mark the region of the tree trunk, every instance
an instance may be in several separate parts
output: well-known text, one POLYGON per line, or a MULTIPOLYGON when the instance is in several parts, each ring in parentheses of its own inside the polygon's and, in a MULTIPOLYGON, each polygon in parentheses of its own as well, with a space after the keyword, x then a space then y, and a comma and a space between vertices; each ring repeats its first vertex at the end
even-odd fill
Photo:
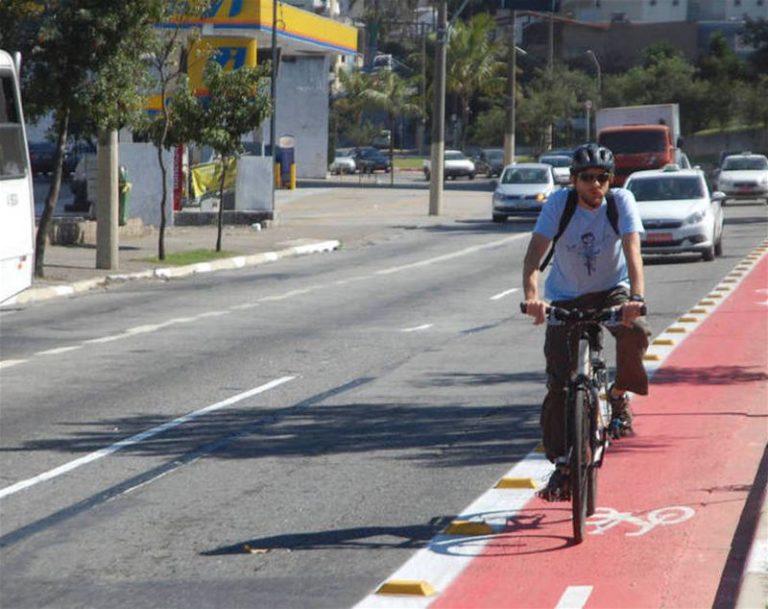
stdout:
POLYGON ((395 130, 395 126, 396 118, 394 114, 390 114, 389 118, 390 134, 389 152, 390 168, 390 185, 393 186, 394 184, 394 148, 395 130))
POLYGON ((52 217, 58 201, 63 171, 64 148, 68 136, 69 114, 68 109, 57 122, 58 133, 57 138, 57 145, 53 163, 54 169, 44 207, 38 226, 36 235, 34 269, 35 276, 39 278, 44 277, 44 259, 46 244, 52 217))
POLYGON ((223 210, 224 206, 224 187, 227 170, 227 163, 228 159, 226 157, 222 157, 222 171, 219 190, 218 226, 216 247, 216 251, 220 253, 222 247, 223 210))
POLYGON ((166 179, 167 171, 164 161, 163 154, 163 146, 157 146, 158 160, 161 173, 161 193, 160 222, 158 238, 158 260, 166 260, 164 239, 166 223, 167 189, 166 179))

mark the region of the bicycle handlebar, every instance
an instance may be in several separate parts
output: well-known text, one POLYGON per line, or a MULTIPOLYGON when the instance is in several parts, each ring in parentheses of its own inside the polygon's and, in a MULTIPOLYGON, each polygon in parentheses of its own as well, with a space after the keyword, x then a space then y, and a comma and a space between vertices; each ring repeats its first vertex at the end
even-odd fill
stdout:
MULTIPOLYGON (((547 305, 546 310, 546 315, 549 320, 554 319, 565 322, 616 322, 620 320, 622 305, 612 307, 600 310, 578 309, 566 309, 547 305)), ((527 314, 527 306, 525 302, 520 302, 520 308, 522 313, 527 314)), ((647 315, 647 307, 644 303, 641 309, 641 315, 647 315)))

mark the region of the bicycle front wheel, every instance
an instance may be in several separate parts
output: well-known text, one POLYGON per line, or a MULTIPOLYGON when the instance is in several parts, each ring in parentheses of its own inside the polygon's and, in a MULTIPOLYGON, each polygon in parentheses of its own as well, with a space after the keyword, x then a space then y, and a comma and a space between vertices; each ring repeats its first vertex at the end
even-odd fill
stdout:
POLYGON ((577 388, 569 414, 570 422, 569 428, 571 436, 571 453, 570 466, 573 532, 575 544, 583 542, 585 523, 587 516, 589 496, 589 479, 588 472, 590 464, 589 451, 589 440, 590 426, 588 414, 589 399, 588 392, 583 388, 577 388))

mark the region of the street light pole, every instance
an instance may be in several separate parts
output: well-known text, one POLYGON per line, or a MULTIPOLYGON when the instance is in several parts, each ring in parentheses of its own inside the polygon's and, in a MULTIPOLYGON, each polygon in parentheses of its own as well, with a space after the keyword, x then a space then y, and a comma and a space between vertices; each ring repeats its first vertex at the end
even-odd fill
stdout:
POLYGON ((440 215, 442 206, 444 169, 444 137, 446 78, 446 52, 447 24, 447 0, 438 0, 438 16, 435 59, 434 92, 432 120, 432 141, 431 146, 429 215, 440 215))
POLYGON ((508 79, 510 87, 510 97, 508 109, 507 126, 505 130, 504 147, 504 164, 507 165, 515 162, 516 150, 515 137, 516 139, 516 55, 517 51, 516 46, 516 10, 512 10, 511 14, 510 33, 510 58, 508 64, 508 79))
POLYGON ((596 68, 597 86, 597 97, 598 105, 601 98, 601 66, 593 50, 590 49, 585 52, 591 58, 594 63, 596 68))

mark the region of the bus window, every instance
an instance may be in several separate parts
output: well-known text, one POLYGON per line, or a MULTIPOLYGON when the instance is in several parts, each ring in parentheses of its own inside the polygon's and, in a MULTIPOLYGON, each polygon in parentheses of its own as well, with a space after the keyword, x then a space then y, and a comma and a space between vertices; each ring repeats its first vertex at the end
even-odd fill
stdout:
POLYGON ((11 76, 1 76, 0 81, 0 179, 7 178, 17 178, 25 176, 26 155, 24 139, 23 127, 19 120, 19 114, 15 98, 13 94, 13 80, 11 76))

